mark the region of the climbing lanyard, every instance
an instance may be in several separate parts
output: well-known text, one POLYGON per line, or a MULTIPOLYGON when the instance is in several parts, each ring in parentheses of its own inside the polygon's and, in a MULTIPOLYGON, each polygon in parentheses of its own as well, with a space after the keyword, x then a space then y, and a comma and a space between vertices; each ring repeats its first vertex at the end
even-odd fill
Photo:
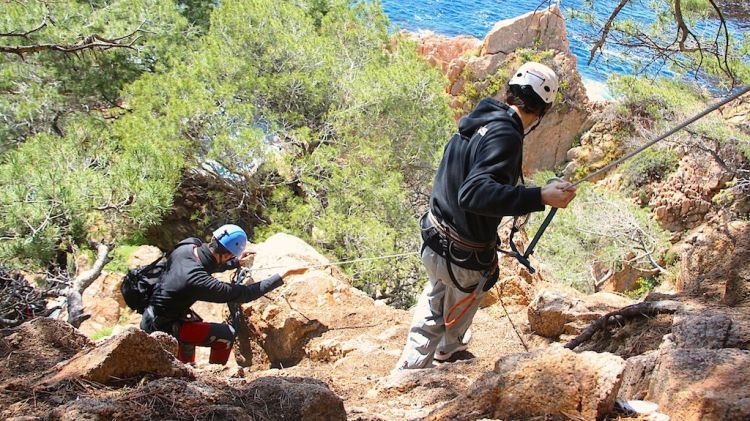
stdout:
MULTIPOLYGON (((737 99, 750 91, 750 85, 738 90, 736 93, 713 105, 707 108, 701 112, 685 120, 664 134, 633 151, 581 179, 573 184, 574 187, 598 175, 603 173, 632 158, 657 143, 665 139, 712 112, 732 101, 737 99)), ((525 251, 519 251, 513 241, 514 234, 520 229, 516 223, 515 218, 510 237, 510 243, 511 251, 501 251, 517 259, 531 274, 535 273, 535 269, 531 265, 529 258, 540 239, 554 217, 558 209, 553 207, 544 220, 525 251)))
MULTIPOLYGON (((229 312, 231 320, 231 326, 234 328, 236 332, 240 332, 240 323, 241 307, 240 302, 236 301, 231 301, 226 304, 228 304, 229 312)), ((239 267, 234 274, 231 279, 231 284, 243 284, 245 277, 250 273, 250 269, 243 267, 239 267)))

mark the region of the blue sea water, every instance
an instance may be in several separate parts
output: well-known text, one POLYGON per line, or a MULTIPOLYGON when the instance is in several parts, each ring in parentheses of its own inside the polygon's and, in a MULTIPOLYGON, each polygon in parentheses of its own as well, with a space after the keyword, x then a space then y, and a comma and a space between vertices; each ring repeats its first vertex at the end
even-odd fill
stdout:
MULTIPOLYGON (((428 30, 448 36, 469 35, 482 39, 497 21, 521 15, 545 6, 549 3, 545 0, 518 0, 514 1, 498 0, 473 1, 468 0, 382 0, 382 5, 392 24, 398 28, 411 31, 428 30)), ((605 20, 619 2, 618 0, 597 0, 592 2, 585 0, 560 0, 560 6, 566 18, 566 24, 571 51, 577 58, 579 71, 589 88, 593 85, 602 87, 611 73, 633 74, 637 69, 632 58, 614 48, 605 48, 605 54, 597 55, 592 63, 588 64, 591 47, 591 40, 597 37, 596 29, 582 20, 570 18, 571 11, 593 11, 598 19, 605 20)), ((646 0, 630 2, 621 12, 618 18, 631 19, 645 26, 650 25, 654 18, 646 0)), ((651 74, 659 73, 668 76, 673 75, 666 67, 656 63, 642 71, 651 74)), ((730 30, 741 30, 736 22, 730 22, 730 30)))

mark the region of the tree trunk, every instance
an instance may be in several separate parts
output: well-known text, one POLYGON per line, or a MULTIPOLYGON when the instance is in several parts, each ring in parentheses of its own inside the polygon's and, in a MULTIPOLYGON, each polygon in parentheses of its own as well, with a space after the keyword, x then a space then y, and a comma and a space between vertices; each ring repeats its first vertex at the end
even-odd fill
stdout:
POLYGON ((626 320, 641 317, 652 317, 661 314, 670 314, 676 312, 680 305, 677 301, 657 301, 655 302, 647 301, 624 307, 624 308, 609 313, 603 316, 588 326, 582 333, 572 340, 564 345, 564 347, 572 350, 592 338, 594 334, 600 330, 606 330, 611 322, 620 323, 626 320))
POLYGON ((97 252, 97 257, 93 267, 89 270, 82 273, 74 279, 72 285, 64 292, 67 298, 68 308, 68 322, 74 327, 79 328, 82 322, 91 317, 91 315, 84 313, 82 296, 84 292, 100 275, 105 265, 112 260, 108 253, 111 251, 111 246, 103 243, 91 241, 88 245, 97 252))

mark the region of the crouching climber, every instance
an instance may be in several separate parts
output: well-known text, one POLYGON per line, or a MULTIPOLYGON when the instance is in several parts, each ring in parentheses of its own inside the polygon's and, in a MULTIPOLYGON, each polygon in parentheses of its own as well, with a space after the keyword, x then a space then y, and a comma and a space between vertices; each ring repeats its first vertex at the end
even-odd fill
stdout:
POLYGON ((178 359, 185 363, 195 363, 195 346, 211 347, 209 364, 225 364, 228 360, 236 334, 234 328, 227 324, 204 322, 190 307, 197 301, 225 303, 234 301, 244 303, 257 299, 282 285, 285 277, 305 273, 306 268, 290 269, 282 275, 276 274, 265 280, 249 285, 224 283, 210 275, 246 264, 253 258, 254 252, 246 251, 247 237, 245 231, 235 225, 225 225, 214 231, 210 243, 203 243, 197 237, 180 242, 167 259, 165 270, 155 287, 141 321, 141 328, 147 332, 161 331, 173 335, 179 342, 178 359))

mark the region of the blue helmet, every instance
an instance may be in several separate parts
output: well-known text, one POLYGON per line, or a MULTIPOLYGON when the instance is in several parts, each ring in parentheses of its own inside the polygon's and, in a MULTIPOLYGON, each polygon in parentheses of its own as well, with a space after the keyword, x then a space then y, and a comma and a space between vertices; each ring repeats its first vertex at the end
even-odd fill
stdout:
POLYGON ((222 226, 213 232, 213 237, 228 251, 235 256, 240 256, 246 247, 247 239, 247 235, 243 229, 236 225, 231 224, 227 224, 222 226))

